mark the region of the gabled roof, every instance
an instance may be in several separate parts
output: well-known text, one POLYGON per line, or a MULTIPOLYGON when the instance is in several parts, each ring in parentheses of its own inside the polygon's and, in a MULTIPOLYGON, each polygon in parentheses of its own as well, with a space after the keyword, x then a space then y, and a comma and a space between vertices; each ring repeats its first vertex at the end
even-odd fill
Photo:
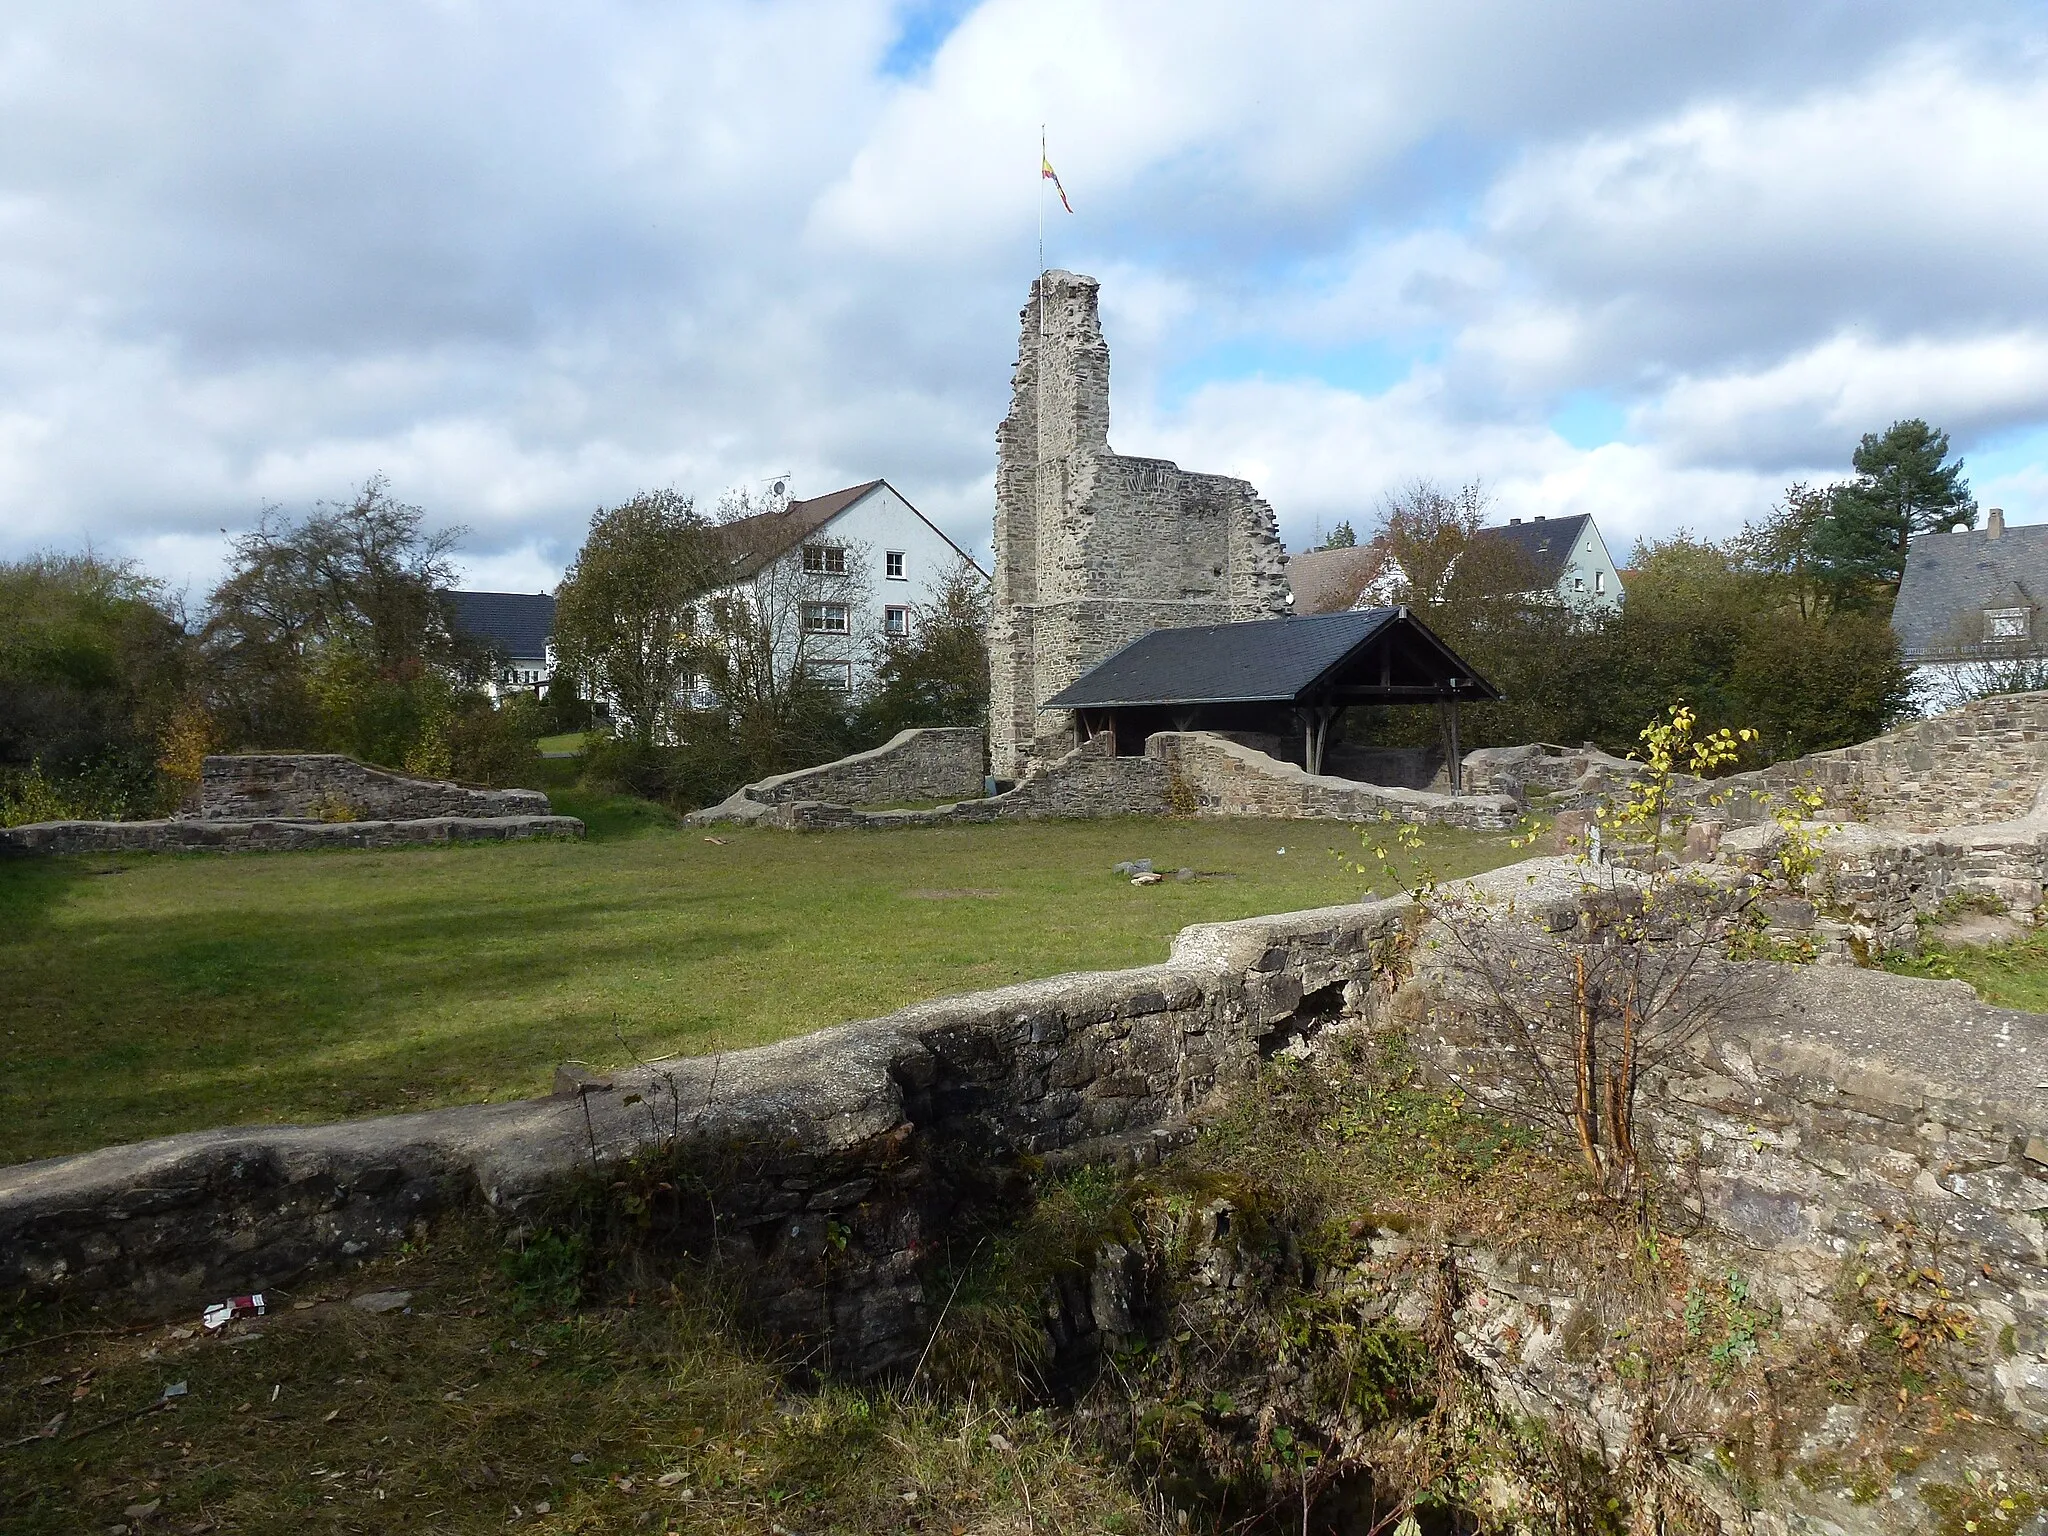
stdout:
POLYGON ((1042 705, 1044 709, 1111 708, 1177 704, 1294 703, 1326 692, 1338 684, 1346 667, 1383 639, 1403 638, 1430 658, 1435 679, 1464 698, 1497 699, 1497 690, 1471 670, 1405 609, 1383 607, 1315 616, 1155 630, 1125 646, 1042 705))
MULTIPOLYGON (((722 530, 736 552, 729 580, 738 581, 749 579, 775 560, 800 546, 803 542, 888 481, 879 478, 817 497, 793 501, 779 511, 756 514, 725 525, 722 530)), ((964 560, 980 572, 979 565, 899 493, 895 493, 906 507, 964 560)))
POLYGON ((1546 586, 1554 585, 1563 577, 1568 563, 1592 518, 1589 513, 1557 518, 1538 518, 1479 530, 1475 537, 1498 541, 1515 550, 1530 564, 1538 580, 1546 586))
POLYGON ((1381 574, 1388 558, 1383 542, 1376 540, 1361 545, 1303 552, 1288 558, 1286 574, 1295 599, 1292 612, 1299 617, 1346 611, 1357 604, 1366 588, 1381 574))
POLYGON ((556 600, 549 594, 537 594, 455 591, 448 594, 451 604, 450 621, 456 632, 487 643, 511 660, 544 659, 552 628, 556 600))
POLYGON ((1958 656, 1982 638, 1981 613, 1986 608, 2025 606, 2007 600, 2016 585, 2024 592, 2048 592, 2048 524, 2008 526, 1995 538, 1986 530, 1918 534, 1909 543, 1906 563, 1891 621, 1907 661, 1958 656))

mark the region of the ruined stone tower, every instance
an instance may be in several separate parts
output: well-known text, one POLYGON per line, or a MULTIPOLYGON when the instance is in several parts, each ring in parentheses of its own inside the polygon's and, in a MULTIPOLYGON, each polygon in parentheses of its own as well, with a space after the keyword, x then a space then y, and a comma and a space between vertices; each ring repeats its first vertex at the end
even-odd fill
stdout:
POLYGON ((1038 706, 1099 661, 1150 629, 1264 619, 1285 614, 1288 588, 1274 514, 1247 481, 1180 470, 1170 461, 1119 456, 1108 447, 1109 358, 1099 319, 1095 278, 1049 270, 1034 285, 1022 321, 1011 408, 998 431, 991 652, 992 684, 990 747, 994 774, 1014 779, 1071 749, 1076 739, 1070 716, 1039 713, 1038 706))

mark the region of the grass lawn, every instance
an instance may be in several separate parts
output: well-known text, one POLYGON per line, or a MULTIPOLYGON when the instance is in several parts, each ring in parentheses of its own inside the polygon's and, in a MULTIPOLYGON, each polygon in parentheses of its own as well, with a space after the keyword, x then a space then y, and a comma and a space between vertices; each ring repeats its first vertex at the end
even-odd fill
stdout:
POLYGON ((580 754, 585 750, 586 738, 584 732, 570 732, 539 738, 537 742, 537 749, 544 753, 573 753, 580 754))
POLYGON ((1944 947, 1928 943, 1919 957, 1887 959, 1886 968, 1900 974, 1964 980, 1987 1002, 1998 1007, 2048 1014, 2048 932, 2036 932, 2016 942, 1988 947, 1944 947))
MULTIPOLYGON (((0 1163, 225 1124, 311 1120, 545 1092, 554 1065, 572 1057, 597 1064, 754 1045, 941 995, 1068 971, 1157 962, 1183 925, 1355 900, 1365 885, 1332 852, 1357 842, 1342 823, 1099 821, 800 834, 754 829, 680 830, 644 803, 558 794, 558 804, 590 822, 589 842, 261 855, 94 856, 0 863, 0 1021, 9 1069, 0 1080, 0 1163), (1109 866, 1137 856, 1206 873, 1199 881, 1135 888, 1109 866)), ((1433 836, 1434 862, 1453 875, 1509 861, 1506 835, 1445 832, 1433 836)))

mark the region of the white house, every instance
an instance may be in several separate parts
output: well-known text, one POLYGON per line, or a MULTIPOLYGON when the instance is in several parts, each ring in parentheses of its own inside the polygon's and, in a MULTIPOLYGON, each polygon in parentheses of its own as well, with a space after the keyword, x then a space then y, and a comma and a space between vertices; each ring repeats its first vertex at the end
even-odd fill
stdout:
MULTIPOLYGON (((729 523, 723 530, 738 552, 721 595, 745 591, 758 608, 781 601, 795 605, 786 618, 790 627, 801 626, 804 668, 826 682, 849 689, 861 684, 875 636, 910 637, 918 610, 936 597, 948 576, 963 564, 987 581, 987 573, 885 481, 878 479, 729 523)), ((454 592, 451 618, 458 631, 495 649, 501 670, 488 687, 494 698, 544 692, 555 668, 552 595, 454 592)))
POLYGON ((1890 620, 1912 679, 1914 707, 1921 713, 1937 713, 1986 694, 2048 687, 2048 624, 2043 623, 2043 600, 2048 598, 2048 524, 2007 526, 2002 508, 1991 508, 1983 528, 1920 533, 1912 538, 1890 620))
POLYGON ((1552 595, 1571 606, 1616 609, 1622 605, 1622 590, 1618 569, 1591 515, 1581 514, 1557 518, 1512 518, 1507 525, 1479 530, 1477 538, 1499 541, 1522 556, 1532 568, 1538 581, 1537 594, 1552 595))
MULTIPOLYGON (((1618 570, 1591 515, 1556 518, 1511 519, 1507 525, 1479 530, 1473 539, 1498 541, 1525 560, 1538 584, 1530 596, 1555 599, 1577 607, 1616 609, 1622 604, 1622 590, 1618 570)), ((1408 578, 1380 537, 1360 545, 1306 552, 1289 558, 1288 569, 1295 614, 1312 615, 1405 602, 1408 578)))
POLYGON ((457 591, 450 593, 452 627, 463 637, 488 646, 496 655, 499 670, 485 685, 495 702, 515 694, 542 695, 553 674, 555 658, 552 634, 555 600, 550 594, 505 593, 457 591))
POLYGON ((773 567, 801 572, 799 602, 806 670, 827 682, 850 689, 860 684, 874 636, 908 638, 913 631, 918 609, 934 600, 950 575, 964 565, 986 581, 988 574, 885 480, 877 479, 727 524, 726 532, 744 552, 726 591, 752 586, 759 602, 773 567))

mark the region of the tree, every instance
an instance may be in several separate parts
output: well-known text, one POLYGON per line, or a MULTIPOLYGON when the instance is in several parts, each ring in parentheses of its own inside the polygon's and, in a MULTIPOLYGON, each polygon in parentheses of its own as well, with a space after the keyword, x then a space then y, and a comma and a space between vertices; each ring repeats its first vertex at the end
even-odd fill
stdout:
POLYGON ((1796 606, 1801 619, 1816 617, 1824 604, 1833 608, 1839 592, 1816 556, 1814 541, 1819 524, 1832 513, 1836 489, 1795 482, 1764 518, 1746 523, 1728 546, 1739 568, 1763 581, 1796 606))
POLYGON ((623 504, 594 512, 586 540, 556 592, 555 629, 558 673, 567 672, 591 694, 609 699, 617 727, 644 748, 676 740, 692 682, 713 663, 713 648, 703 601, 728 571, 729 554, 715 527, 697 511, 691 497, 670 489, 639 493, 623 504))
POLYGON ((473 681, 483 658, 450 627, 447 595, 455 582, 451 555, 463 532, 459 527, 428 531, 423 510, 393 500, 381 475, 368 481, 349 504, 322 503, 301 522, 267 508, 256 529, 235 540, 230 571, 211 595, 203 642, 216 674, 218 702, 230 736, 247 745, 306 745, 316 741, 385 763, 400 763, 418 736, 428 708, 417 687, 430 675, 473 681))
POLYGON ((1917 418, 1895 422, 1884 434, 1865 433, 1851 459, 1856 479, 1825 489, 1826 505, 1814 525, 1811 546, 1815 563, 1830 585, 1837 605, 1856 605, 1897 584, 1903 573, 1908 544, 1914 534, 1958 525, 1973 526, 1977 509, 1963 474, 1963 460, 1948 464, 1949 436, 1917 418))
POLYGON ((1766 756, 1777 761, 1866 741, 1888 729, 1910 709, 1913 684, 1887 617, 1871 611, 1845 611, 1820 619, 1806 619, 1787 606, 1753 614, 1744 622, 1730 666, 1727 692, 1730 717, 1752 723, 1766 756))
POLYGON ((932 600, 915 608, 907 637, 881 637, 872 657, 873 690, 859 709, 861 734, 882 740, 902 729, 920 726, 968 726, 985 724, 990 696, 989 663, 986 638, 990 598, 988 581, 963 558, 941 583, 932 600))
POLYGON ((1319 547, 1322 551, 1355 547, 1358 541, 1355 532, 1349 520, 1339 521, 1319 547))
POLYGON ((1977 508, 1963 475, 1964 461, 1946 464, 1950 444, 1947 432, 1932 428, 1923 419, 1896 421, 1882 436, 1865 433, 1851 459, 1858 476, 1851 489, 1857 498, 1883 509, 1897 531, 1901 557, 1912 534, 1946 528, 1956 524, 1973 527, 1977 508))
POLYGON ((0 803, 31 776, 40 787, 37 804, 67 814, 113 817, 154 814, 175 798, 160 781, 157 762, 174 721, 191 707, 198 667, 186 618, 172 594, 127 562, 111 561, 89 552, 75 555, 44 554, 0 566, 0 803))

